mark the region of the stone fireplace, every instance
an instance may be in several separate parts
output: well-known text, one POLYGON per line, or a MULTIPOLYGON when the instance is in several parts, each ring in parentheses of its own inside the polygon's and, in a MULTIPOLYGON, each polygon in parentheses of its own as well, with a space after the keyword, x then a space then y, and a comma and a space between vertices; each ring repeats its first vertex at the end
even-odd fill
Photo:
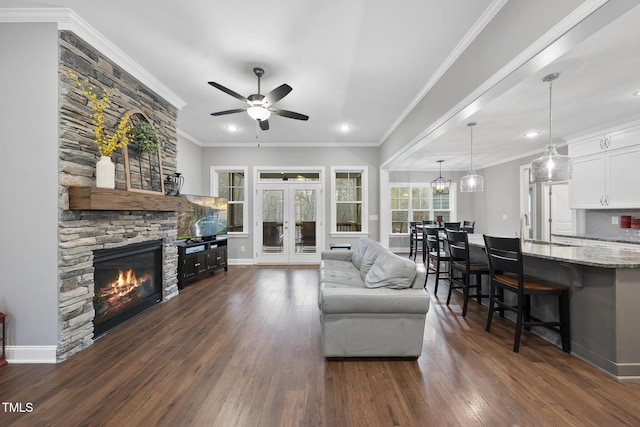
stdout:
MULTIPOLYGON (((159 138, 163 174, 167 176, 176 172, 177 108, 159 96, 100 52, 70 31, 59 31, 59 153, 58 278, 58 331, 57 361, 64 360, 91 345, 96 337, 104 331, 94 325, 94 319, 100 311, 112 311, 94 306, 94 298, 98 296, 96 281, 101 281, 102 267, 93 265, 104 255, 116 253, 123 248, 143 246, 151 242, 158 248, 154 256, 159 258, 154 286, 159 286, 149 298, 154 303, 168 300, 178 295, 177 276, 178 251, 175 242, 177 230, 177 214, 170 209, 154 208, 125 210, 115 205, 98 210, 69 208, 69 188, 76 187, 86 189, 95 186, 95 164, 100 157, 93 139, 93 131, 87 99, 78 89, 65 71, 71 70, 82 78, 89 78, 100 86, 116 88, 105 114, 105 124, 112 130, 125 112, 135 108, 145 113, 159 138)), ((122 151, 118 150, 111 157, 116 166, 116 191, 126 189, 122 151)), ((147 272, 134 268, 138 280, 145 280, 147 272)), ((116 269, 108 264, 106 270, 116 269)), ((148 260, 140 261, 146 265, 148 260)))

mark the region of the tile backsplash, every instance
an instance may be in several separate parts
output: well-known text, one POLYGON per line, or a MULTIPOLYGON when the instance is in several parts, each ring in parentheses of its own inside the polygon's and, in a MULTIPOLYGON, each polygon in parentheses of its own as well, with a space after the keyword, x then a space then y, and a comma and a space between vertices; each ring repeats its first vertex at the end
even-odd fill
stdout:
POLYGON ((638 236, 640 230, 624 229, 620 228, 620 216, 625 215, 629 215, 635 218, 640 218, 640 210, 585 210, 585 233, 588 235, 595 235, 601 237, 606 237, 615 238, 624 237, 628 235, 633 235, 638 236), (618 224, 612 224, 612 217, 617 217, 618 224))

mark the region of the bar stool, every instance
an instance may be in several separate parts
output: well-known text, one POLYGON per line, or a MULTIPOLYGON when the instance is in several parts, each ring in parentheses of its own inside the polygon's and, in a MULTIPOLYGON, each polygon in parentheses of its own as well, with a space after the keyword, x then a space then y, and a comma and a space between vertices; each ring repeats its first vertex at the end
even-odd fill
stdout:
POLYGON ((409 223, 410 227, 410 251, 409 258, 413 258, 415 261, 417 254, 418 248, 422 246, 422 241, 423 233, 417 233, 417 222, 413 221, 409 223))
POLYGON ((527 329, 533 326, 541 326, 559 333, 561 338, 563 352, 571 353, 569 298, 570 287, 524 274, 523 261, 521 249, 521 243, 519 238, 494 237, 484 235, 485 246, 489 261, 491 281, 491 290, 486 325, 486 329, 489 333, 494 310, 501 311, 508 310, 516 313, 516 330, 513 351, 518 352, 522 327, 527 329), (550 321, 538 319, 531 316, 531 295, 550 295, 558 297, 559 315, 559 321, 550 321), (504 299, 505 290, 516 294, 517 302, 515 306, 508 304, 504 299), (496 297, 496 290, 500 291, 496 297))
POLYGON ((427 268, 424 286, 425 288, 428 280, 429 272, 435 272, 436 275, 435 282, 434 294, 437 294, 438 286, 440 280, 445 280, 449 278, 449 269, 446 270, 446 276, 440 277, 441 272, 440 270, 442 262, 449 262, 450 260, 449 254, 444 250, 443 243, 440 238, 440 230, 436 227, 425 227, 424 230, 426 241, 427 254, 423 254, 423 260, 425 260, 427 268))
POLYGON ((446 233, 450 256, 449 291, 447 299, 447 305, 449 305, 453 289, 462 289, 464 297, 462 316, 466 316, 468 301, 470 297, 469 292, 470 288, 474 288, 477 302, 481 304, 482 297, 489 297, 489 295, 482 295, 481 280, 482 275, 489 275, 489 266, 484 262, 471 261, 468 243, 468 233, 464 231, 456 231, 447 229, 446 233), (476 276, 472 285, 471 281, 471 276, 476 276), (456 277, 455 272, 459 272, 460 276, 456 277))

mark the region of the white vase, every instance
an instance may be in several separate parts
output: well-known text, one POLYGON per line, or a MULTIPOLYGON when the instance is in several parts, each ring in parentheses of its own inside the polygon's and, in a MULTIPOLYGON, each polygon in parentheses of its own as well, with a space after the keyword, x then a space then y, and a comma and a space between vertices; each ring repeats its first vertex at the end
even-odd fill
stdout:
POLYGON ((96 164, 96 187, 103 188, 108 188, 112 189, 115 188, 115 165, 109 156, 101 156, 101 158, 96 164))

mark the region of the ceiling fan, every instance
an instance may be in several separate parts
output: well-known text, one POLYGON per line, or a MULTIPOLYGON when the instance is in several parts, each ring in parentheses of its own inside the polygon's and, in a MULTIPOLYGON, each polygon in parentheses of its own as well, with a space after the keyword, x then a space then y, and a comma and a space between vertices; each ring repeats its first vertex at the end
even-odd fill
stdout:
POLYGON ((238 99, 247 103, 249 107, 210 113, 214 116, 218 116, 232 114, 246 111, 251 118, 258 121, 260 128, 264 131, 269 129, 268 117, 272 114, 299 120, 308 120, 309 116, 287 110, 277 109, 271 106, 286 96, 292 89, 289 85, 283 84, 266 95, 260 95, 260 79, 264 74, 264 69, 257 67, 252 69, 258 80, 258 93, 245 97, 215 82, 207 82, 212 86, 238 99))

